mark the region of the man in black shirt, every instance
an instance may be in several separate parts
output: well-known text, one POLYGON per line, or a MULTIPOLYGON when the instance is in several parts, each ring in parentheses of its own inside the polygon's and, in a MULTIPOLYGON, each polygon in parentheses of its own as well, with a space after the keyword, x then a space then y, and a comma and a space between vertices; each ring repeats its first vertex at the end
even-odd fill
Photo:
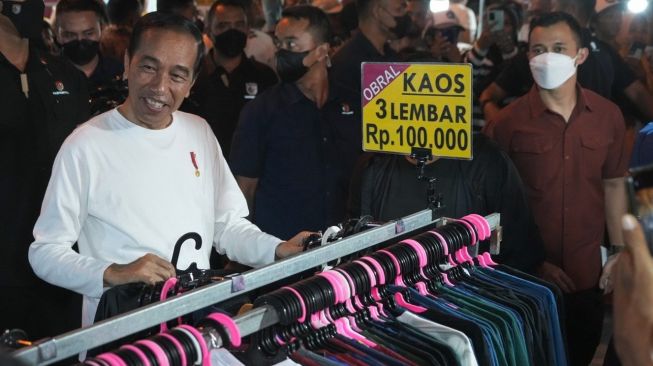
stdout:
POLYGON ((334 55, 330 77, 336 92, 350 108, 356 122, 349 125, 337 126, 339 135, 343 138, 337 142, 341 151, 345 151, 347 158, 346 173, 351 171, 361 152, 362 138, 361 87, 361 62, 382 62, 399 61, 399 56, 388 46, 388 41, 403 38, 407 33, 411 24, 411 17, 407 13, 407 5, 405 0, 357 0, 356 5, 358 13, 358 32, 334 55))
POLYGON ((203 68, 191 93, 190 99, 181 109, 199 115, 207 120, 218 140, 225 156, 228 161, 232 138, 241 111, 246 103, 254 99, 267 88, 277 83, 277 78, 273 70, 263 64, 252 59, 247 58, 243 51, 247 42, 248 22, 246 15, 246 10, 241 2, 237 0, 219 0, 214 2, 209 10, 207 20, 207 33, 215 45, 204 58, 203 68))
POLYGON ((33 240, 32 229, 37 218, 54 159, 63 141, 76 126, 88 119, 88 95, 85 77, 67 61, 49 54, 41 40, 42 21, 44 6, 41 0, 13 1, 1 0, 0 5, 0 92, 0 112, 0 200, 0 293, 0 332, 6 328, 22 328, 34 339, 59 334, 79 326, 78 309, 71 308, 74 304, 81 307, 81 299, 72 297, 71 293, 46 284, 36 278, 29 265, 27 258, 28 247, 33 240))
MULTIPOLYGON (((105 95, 105 89, 120 89, 120 83, 123 72, 122 60, 116 60, 103 56, 99 51, 100 39, 107 20, 105 5, 97 0, 59 0, 56 9, 55 31, 58 41, 62 46, 62 54, 72 62, 76 68, 83 72, 89 80, 88 85, 92 100, 92 113, 95 114, 110 109, 113 105, 107 107, 98 105, 94 101, 105 95)), ((116 103, 122 102, 126 95, 116 97, 116 103)))
POLYGON ((318 8, 310 6, 298 6, 285 9, 275 32, 279 45, 277 53, 277 70, 281 81, 244 107, 233 140, 230 165, 238 183, 248 202, 252 221, 264 231, 282 238, 290 237, 297 228, 318 231, 343 220, 346 189, 341 179, 340 167, 335 164, 343 160, 333 145, 333 125, 352 123, 353 116, 349 113, 349 107, 340 101, 330 88, 327 70, 330 29, 327 16, 318 8))
MULTIPOLYGON (((492 141, 479 133, 473 137, 473 160, 438 159, 430 161, 425 167, 425 176, 437 178, 436 189, 442 196, 443 210, 442 215, 448 217, 460 217, 472 213, 484 215, 499 211, 504 229, 499 259, 500 263, 506 264, 527 272, 533 273, 544 258, 543 243, 527 202, 524 190, 519 174, 507 155, 492 141)), ((361 159, 352 179, 349 207, 349 216, 370 215, 378 220, 385 221, 396 219, 427 208, 427 197, 428 183, 417 179, 418 173, 414 160, 408 157, 383 154, 375 154, 361 159)))

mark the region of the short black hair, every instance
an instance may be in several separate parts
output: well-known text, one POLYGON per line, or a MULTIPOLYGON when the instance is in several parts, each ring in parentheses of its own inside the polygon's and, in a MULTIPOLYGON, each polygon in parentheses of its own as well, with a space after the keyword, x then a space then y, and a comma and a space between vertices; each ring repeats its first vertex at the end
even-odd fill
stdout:
POLYGON ((208 10, 207 15, 207 24, 211 24, 215 15, 216 8, 220 5, 225 6, 229 6, 241 8, 245 14, 246 20, 248 17, 248 7, 249 5, 244 2, 246 1, 240 0, 215 0, 212 4, 208 10))
POLYGON ((55 17, 55 21, 61 14, 69 12, 75 12, 90 11, 94 12, 97 16, 101 24, 103 25, 108 23, 108 17, 106 7, 104 3, 100 0, 61 0, 56 4, 55 17))
POLYGON ((157 0, 157 12, 175 13, 180 12, 189 7, 194 5, 194 0, 157 0))
POLYGON ((328 17, 325 12, 315 6, 307 5, 299 5, 284 9, 281 18, 307 19, 309 23, 308 29, 318 43, 331 43, 332 35, 331 25, 328 17))
POLYGON ((582 40, 582 29, 580 25, 574 17, 567 13, 558 11, 558 12, 545 13, 540 16, 533 19, 530 24, 529 37, 529 44, 533 30, 538 27, 542 27, 547 28, 559 23, 564 23, 568 25, 572 32, 572 35, 576 41, 579 49, 583 47, 582 40))
POLYGON ((152 29, 156 29, 169 30, 190 35, 194 38, 197 48, 197 57, 195 61, 193 78, 198 77, 204 53, 204 45, 201 32, 193 22, 180 15, 172 13, 166 13, 157 11, 146 14, 137 21, 131 35, 128 49, 128 53, 130 58, 135 54, 139 47, 142 34, 146 31, 152 29))
POLYGON ((356 9, 357 11, 359 21, 360 20, 368 17, 374 3, 380 0, 355 0, 356 9))
POLYGON ((143 9, 139 0, 109 0, 107 4, 107 11, 109 20, 111 24, 120 25, 126 25, 133 26, 130 23, 132 20, 133 15, 141 16, 139 12, 143 9))

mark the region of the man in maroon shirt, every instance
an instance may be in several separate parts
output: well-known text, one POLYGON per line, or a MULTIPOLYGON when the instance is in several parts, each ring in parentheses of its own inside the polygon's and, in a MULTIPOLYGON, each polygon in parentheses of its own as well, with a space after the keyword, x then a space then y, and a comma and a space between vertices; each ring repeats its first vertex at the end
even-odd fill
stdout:
MULTIPOLYGON (((571 16, 560 12, 546 14, 532 24, 529 42, 529 57, 531 71, 536 82, 530 92, 502 110, 496 119, 486 127, 485 133, 494 138, 513 160, 525 184, 530 203, 545 244, 546 258, 539 268, 541 277, 558 285, 565 293, 568 345, 571 365, 587 365, 591 360, 600 338, 603 312, 600 292, 598 288, 601 269, 600 247, 606 224, 612 245, 623 245, 620 219, 626 210, 625 186, 624 177, 629 159, 624 148, 624 120, 616 105, 591 91, 580 87, 576 81, 576 68, 587 59, 588 50, 580 46, 580 26, 571 16)), ((601 287, 609 291, 610 287, 606 285, 615 258, 611 257, 605 267, 601 287)))

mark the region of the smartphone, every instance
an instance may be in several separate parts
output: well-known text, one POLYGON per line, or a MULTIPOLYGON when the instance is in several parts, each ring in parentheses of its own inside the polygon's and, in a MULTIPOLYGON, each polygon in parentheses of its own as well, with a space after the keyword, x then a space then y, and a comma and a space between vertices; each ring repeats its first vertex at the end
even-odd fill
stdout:
POLYGON ((646 47, 646 45, 640 42, 633 42, 629 50, 628 56, 633 58, 637 58, 637 59, 641 58, 643 54, 646 47))
POLYGON ((504 15, 505 17, 504 11, 499 9, 494 9, 496 10, 491 10, 488 14, 488 18, 490 25, 490 31, 493 32, 498 32, 503 30, 504 26, 504 15))
POLYGON ((653 164, 645 166, 631 169, 630 175, 627 179, 628 185, 627 189, 630 209, 630 212, 638 218, 642 226, 650 253, 653 255, 653 164))
POLYGON ((446 41, 453 45, 457 45, 458 36, 460 32, 459 28, 455 27, 446 28, 442 29, 438 29, 434 27, 429 27, 425 32, 423 38, 426 43, 429 47, 434 43, 436 34, 440 34, 446 41))
POLYGON ((457 43, 458 37, 460 32, 459 28, 455 27, 451 27, 440 30, 441 36, 445 39, 451 44, 455 46, 457 43))

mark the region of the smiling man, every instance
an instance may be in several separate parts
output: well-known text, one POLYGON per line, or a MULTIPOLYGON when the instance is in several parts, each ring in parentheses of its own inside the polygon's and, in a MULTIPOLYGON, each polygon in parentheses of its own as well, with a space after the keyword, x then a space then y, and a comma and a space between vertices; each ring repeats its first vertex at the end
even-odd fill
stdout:
POLYGON ((531 72, 536 83, 528 94, 516 100, 500 112, 494 124, 486 125, 486 131, 511 157, 523 180, 536 222, 540 228, 545 247, 545 260, 539 269, 539 275, 544 279, 557 285, 565 292, 566 322, 570 365, 587 365, 591 360, 600 339, 603 317, 600 287, 609 292, 610 275, 616 256, 610 258, 602 271, 600 250, 606 226, 613 246, 621 247, 623 243, 620 220, 626 209, 625 183, 624 179, 629 158, 624 145, 624 120, 618 108, 612 102, 577 84, 577 67, 587 59, 589 50, 581 45, 581 27, 572 16, 561 12, 554 12, 542 16, 531 23, 528 54, 531 72))
POLYGON ((247 204, 223 157, 219 146, 207 123, 199 117, 176 111, 188 93, 198 72, 203 50, 201 34, 192 22, 174 14, 150 13, 136 23, 124 62, 129 84, 129 95, 124 104, 85 123, 69 136, 58 154, 39 218, 34 229, 35 242, 30 246, 29 259, 36 274, 47 282, 84 294, 83 325, 91 324, 104 287, 135 282, 155 283, 174 276, 177 270, 209 267, 209 256, 212 248, 238 262, 256 267, 270 263, 277 257, 284 257, 301 250, 301 239, 309 233, 301 233, 286 242, 264 233, 244 218, 248 215, 247 204), (70 248, 76 241, 79 246, 79 254, 70 248))

